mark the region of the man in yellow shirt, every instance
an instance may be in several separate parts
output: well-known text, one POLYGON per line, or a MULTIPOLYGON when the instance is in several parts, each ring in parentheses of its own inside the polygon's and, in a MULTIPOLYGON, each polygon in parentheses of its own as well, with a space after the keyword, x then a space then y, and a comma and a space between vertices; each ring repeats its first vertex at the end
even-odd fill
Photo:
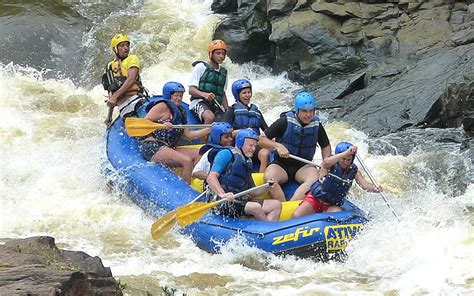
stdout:
MULTIPOLYGON (((118 34, 112 38, 110 46, 115 54, 115 59, 108 63, 103 79, 104 88, 109 91, 109 98, 107 102, 107 106, 112 109, 114 106, 118 106, 121 117, 124 118, 136 115, 136 111, 146 100, 147 93, 140 80, 139 72, 141 64, 139 58, 135 55, 129 55, 130 45, 129 39, 126 35, 118 34)), ((110 111, 109 115, 112 116, 110 111)))

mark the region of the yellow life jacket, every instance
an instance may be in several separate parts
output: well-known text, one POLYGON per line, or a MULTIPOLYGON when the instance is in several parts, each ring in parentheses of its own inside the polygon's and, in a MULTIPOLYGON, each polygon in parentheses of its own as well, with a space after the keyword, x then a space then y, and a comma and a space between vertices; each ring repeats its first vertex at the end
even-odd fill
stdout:
MULTIPOLYGON (((111 70, 114 77, 118 82, 119 85, 121 86, 125 81, 127 79, 128 71, 131 67, 136 67, 140 69, 141 64, 140 61, 136 55, 129 55, 128 57, 122 60, 113 60, 108 64, 107 69, 111 70)), ((144 90, 139 74, 136 81, 124 95, 129 96, 135 95, 139 93, 143 93, 144 90)), ((113 90, 113 92, 117 90, 113 90)))

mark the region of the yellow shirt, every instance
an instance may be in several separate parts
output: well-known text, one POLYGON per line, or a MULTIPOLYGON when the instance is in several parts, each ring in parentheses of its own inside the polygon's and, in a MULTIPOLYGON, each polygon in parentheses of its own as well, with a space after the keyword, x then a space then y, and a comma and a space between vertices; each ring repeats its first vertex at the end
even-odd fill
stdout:
MULTIPOLYGON (((121 61, 115 60, 111 62, 111 66, 113 74, 116 77, 122 77, 120 76, 127 78, 128 74, 128 70, 133 67, 138 67, 136 68, 140 69, 141 63, 139 59, 136 55, 129 55, 128 57, 121 61)), ((128 96, 137 94, 140 90, 139 84, 135 83, 134 83, 124 95, 128 96)), ((139 82, 139 76, 136 81, 139 82)))
MULTIPOLYGON (((139 70, 141 66, 141 63, 139 59, 136 55, 129 55, 128 57, 121 61, 122 65, 122 66, 126 71, 128 74, 128 70, 132 67, 137 67, 139 70)), ((125 73, 121 73, 125 76, 127 76, 125 73)))

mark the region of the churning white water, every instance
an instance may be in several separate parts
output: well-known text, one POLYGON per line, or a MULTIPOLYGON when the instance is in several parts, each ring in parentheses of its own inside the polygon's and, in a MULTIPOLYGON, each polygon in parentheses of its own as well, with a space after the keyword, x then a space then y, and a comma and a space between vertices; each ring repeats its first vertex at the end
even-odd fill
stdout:
MULTIPOLYGON (((360 207, 371 214, 372 220, 361 235, 348 246, 348 261, 323 263, 289 257, 277 257, 246 246, 244 241, 237 239, 226 246, 222 254, 212 255, 198 249, 190 239, 174 232, 159 241, 152 241, 150 227, 154 220, 124 196, 108 186, 100 170, 105 161, 104 141, 105 127, 102 122, 105 117, 104 93, 98 81, 94 88, 77 87, 68 79, 50 79, 44 74, 55 69, 40 71, 14 64, 0 64, 0 115, 1 155, 0 238, 14 238, 41 235, 53 236, 61 248, 84 251, 93 256, 98 255, 127 288, 124 293, 131 295, 159 294, 163 286, 173 287, 189 295, 251 294, 256 295, 468 295, 474 293, 474 185, 470 185, 464 195, 453 197, 443 194, 436 185, 440 180, 429 177, 438 175, 412 173, 431 170, 438 158, 429 156, 429 151, 415 151, 407 156, 393 155, 372 155, 367 152, 370 141, 365 134, 350 127, 350 123, 335 122, 321 114, 333 145, 343 139, 360 146, 360 154, 370 168, 377 181, 385 187, 389 201, 402 219, 397 221, 379 195, 366 193, 358 188, 353 188, 353 198, 360 207)), ((123 13, 124 21, 116 21, 122 16, 114 14, 92 28, 85 42, 105 48, 114 32, 109 24, 117 24, 132 40, 132 50, 143 60, 142 79, 152 93, 160 94, 162 85, 168 80, 175 80, 187 85, 194 60, 207 58, 206 48, 218 17, 210 12, 210 1, 145 1, 139 9, 123 13)), ((228 59, 225 64, 229 70, 230 82, 243 77, 250 79, 254 86, 254 100, 263 110, 268 123, 277 119, 280 113, 291 107, 291 92, 301 87, 289 81, 284 74, 274 75, 264 68, 254 65, 235 65, 228 59)), ((105 64, 108 60, 94 60, 85 62, 105 64)), ((468 157, 458 153, 456 158, 468 157)))

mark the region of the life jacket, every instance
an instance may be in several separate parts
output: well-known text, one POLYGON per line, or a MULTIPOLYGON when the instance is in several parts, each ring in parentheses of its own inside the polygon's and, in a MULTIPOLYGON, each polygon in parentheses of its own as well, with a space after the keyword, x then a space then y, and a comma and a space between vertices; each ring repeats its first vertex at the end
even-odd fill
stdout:
MULTIPOLYGON (((122 64, 125 60, 131 57, 131 54, 123 60, 114 60, 108 63, 106 68, 106 72, 101 79, 105 89, 113 93, 117 91, 123 84, 127 80, 128 70, 122 64), (113 77, 113 81, 109 81, 111 77, 113 77)), ((146 91, 142 84, 139 74, 134 84, 123 94, 129 96, 140 94, 146 94, 146 91)))
MULTIPOLYGON (((226 147, 223 149, 229 149, 232 153, 232 160, 227 166, 222 174, 220 174, 218 179, 221 186, 225 192, 230 192, 237 193, 249 189, 252 183, 251 182, 252 167, 253 167, 251 158, 245 158, 242 154, 240 150, 234 147, 226 147)), ((211 163, 212 163, 214 159, 211 160, 212 156, 209 156, 211 163)))
MULTIPOLYGON (((213 149, 217 151, 221 150, 219 149, 227 148, 223 146, 218 144, 210 143, 206 143, 199 149, 199 153, 200 155, 204 155, 208 150, 213 149)), ((211 161, 208 155, 208 161, 212 163, 211 161)))
MULTIPOLYGON (((176 106, 172 101, 167 99, 161 98, 156 101, 148 102, 139 108, 138 112, 138 117, 144 117, 150 111, 152 107, 159 103, 165 102, 170 110, 172 114, 172 118, 171 122, 173 125, 186 124, 187 122, 186 111, 180 106, 176 106)), ((157 141, 166 144, 167 146, 174 147, 182 136, 183 132, 183 129, 174 128, 170 129, 157 129, 149 135, 154 137, 157 141)))
POLYGON ((232 124, 234 129, 241 129, 250 128, 255 131, 260 136, 260 128, 263 118, 257 106, 252 103, 249 108, 245 105, 239 101, 234 104, 234 120, 232 124))
POLYGON ((318 138, 319 126, 320 122, 318 116, 314 116, 310 123, 304 126, 302 126, 295 115, 294 111, 289 111, 284 114, 287 119, 287 127, 282 137, 276 140, 281 143, 288 149, 289 153, 306 159, 308 160, 312 160, 316 150, 316 145, 318 138))
POLYGON ((341 206, 351 187, 354 179, 358 170, 357 166, 355 164, 351 164, 349 168, 344 172, 338 163, 332 166, 328 174, 324 177, 322 181, 319 180, 312 184, 310 189, 314 197, 320 198, 325 202, 329 203, 333 205, 341 206))
MULTIPOLYGON (((224 93, 224 89, 226 82, 227 75, 227 71, 224 67, 220 66, 218 71, 215 70, 213 66, 203 61, 196 61, 192 63, 193 67, 198 63, 202 63, 206 66, 206 70, 200 78, 199 84, 198 86, 198 90, 209 93, 214 93, 216 97, 215 96, 215 100, 220 104, 222 104, 224 93)), ((191 101, 199 98, 197 97, 191 97, 191 101)))

